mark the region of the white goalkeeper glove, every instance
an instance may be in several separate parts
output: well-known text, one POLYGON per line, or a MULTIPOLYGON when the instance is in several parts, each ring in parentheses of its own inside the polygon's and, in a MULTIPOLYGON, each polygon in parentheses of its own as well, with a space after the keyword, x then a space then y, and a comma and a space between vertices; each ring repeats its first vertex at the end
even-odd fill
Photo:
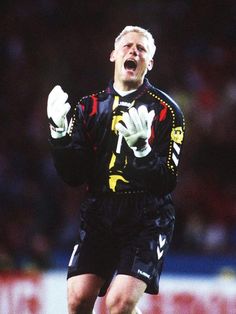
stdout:
POLYGON ((137 109, 132 107, 128 112, 123 113, 122 121, 124 122, 125 126, 120 122, 116 124, 116 128, 125 139, 128 145, 133 151, 135 156, 141 158, 139 157, 144 157, 150 153, 151 149, 148 140, 151 135, 151 126, 155 113, 152 109, 149 113, 147 109, 143 104, 137 109))
POLYGON ((54 138, 60 138, 66 135, 66 134, 68 127, 68 123, 66 117, 66 116, 69 111, 71 107, 69 103, 67 102, 66 102, 68 98, 68 94, 63 91, 61 87, 61 86, 58 85, 53 88, 48 97, 47 106, 47 113, 50 125, 51 136, 54 138))

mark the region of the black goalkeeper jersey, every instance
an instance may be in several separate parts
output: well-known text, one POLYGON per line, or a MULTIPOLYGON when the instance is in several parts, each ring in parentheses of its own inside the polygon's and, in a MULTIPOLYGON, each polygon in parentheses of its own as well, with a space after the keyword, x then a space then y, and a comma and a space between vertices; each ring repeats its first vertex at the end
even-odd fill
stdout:
POLYGON ((177 104, 167 94, 152 86, 146 78, 144 82, 135 92, 122 97, 112 88, 112 81, 106 90, 82 98, 72 113, 67 135, 60 139, 51 139, 51 144, 55 166, 64 181, 71 185, 78 185, 86 183, 90 192, 120 192, 145 191, 153 193, 158 196, 163 196, 169 193, 174 189, 177 179, 177 172, 183 141, 185 128, 183 115, 177 104), (135 157, 133 151, 128 146, 125 140, 116 130, 115 125, 122 120, 122 114, 132 107, 137 108, 144 104, 149 111, 154 110, 155 114, 152 125, 152 130, 149 142, 152 149, 147 156, 140 158, 135 157))

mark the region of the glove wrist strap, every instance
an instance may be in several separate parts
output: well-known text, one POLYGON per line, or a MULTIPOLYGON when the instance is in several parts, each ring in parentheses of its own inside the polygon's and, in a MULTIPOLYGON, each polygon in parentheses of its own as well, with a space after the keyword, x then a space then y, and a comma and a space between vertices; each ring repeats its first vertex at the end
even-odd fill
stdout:
POLYGON ((50 125, 50 129, 52 138, 56 139, 61 138, 65 136, 66 136, 67 131, 66 130, 60 131, 56 131, 54 127, 53 129, 50 125))
POLYGON ((49 123, 52 138, 56 138, 55 139, 64 137, 65 136, 67 132, 68 126, 67 120, 65 118, 65 123, 64 127, 58 127, 53 121, 53 125, 51 122, 52 121, 52 118, 50 122, 50 119, 49 120, 50 125, 49 123))
POLYGON ((53 127, 55 126, 50 125, 50 129, 54 131, 55 132, 56 132, 60 133, 65 132, 65 128, 53 127))
POLYGON ((132 148, 134 152, 135 157, 140 158, 147 156, 151 151, 151 149, 150 145, 147 145, 145 146, 141 149, 137 150, 137 148, 132 148))

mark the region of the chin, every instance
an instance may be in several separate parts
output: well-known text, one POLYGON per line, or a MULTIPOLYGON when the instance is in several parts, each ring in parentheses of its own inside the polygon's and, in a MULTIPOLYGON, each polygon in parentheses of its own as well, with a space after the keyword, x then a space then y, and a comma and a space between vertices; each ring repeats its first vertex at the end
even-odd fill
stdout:
POLYGON ((123 80, 123 82, 126 86, 127 85, 131 86, 135 88, 141 85, 142 84, 142 80, 135 77, 131 78, 127 78, 123 80))

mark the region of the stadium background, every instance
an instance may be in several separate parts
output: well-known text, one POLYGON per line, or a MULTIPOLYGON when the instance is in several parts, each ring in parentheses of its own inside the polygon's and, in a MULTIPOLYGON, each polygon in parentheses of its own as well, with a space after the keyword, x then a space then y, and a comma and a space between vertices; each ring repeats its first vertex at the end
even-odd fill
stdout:
POLYGON ((73 189, 65 185, 58 177, 53 166, 48 143, 48 125, 46 117, 47 95, 55 84, 61 84, 69 94, 69 102, 75 105, 81 96, 103 89, 111 77, 113 66, 108 60, 115 36, 127 25, 139 25, 150 30, 156 39, 157 49, 154 68, 148 78, 157 86, 171 95, 180 105, 186 117, 186 138, 179 176, 179 184, 174 194, 177 214, 177 220, 174 238, 163 273, 211 275, 226 273, 234 277, 236 270, 236 208, 235 169, 236 137, 234 129, 236 118, 236 1, 173 0, 169 1, 140 0, 132 1, 74 1, 54 0, 16 1, 1 1, 0 8, 0 66, 1 70, 0 103, 0 272, 20 270, 28 271, 35 270, 46 271, 65 270, 78 227, 78 208, 84 196, 84 187, 73 189))

